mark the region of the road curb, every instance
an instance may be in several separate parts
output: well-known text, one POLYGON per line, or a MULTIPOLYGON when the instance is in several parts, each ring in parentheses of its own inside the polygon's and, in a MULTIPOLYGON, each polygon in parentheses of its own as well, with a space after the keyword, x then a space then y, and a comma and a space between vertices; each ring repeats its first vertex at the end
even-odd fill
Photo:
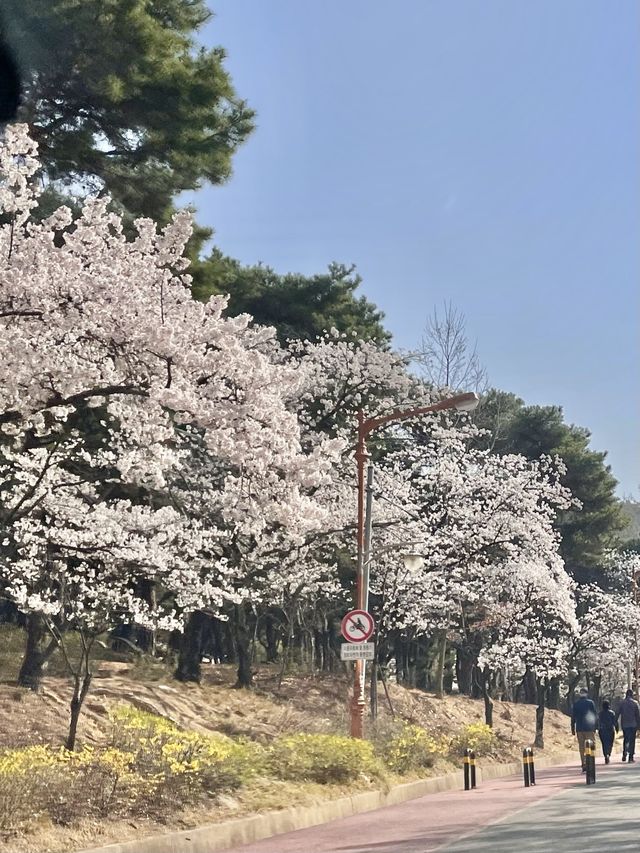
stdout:
MULTIPOLYGON (((190 830, 173 832, 149 837, 140 840, 109 844, 101 847, 81 850, 76 853, 213 853, 273 836, 314 826, 380 808, 397 804, 433 793, 462 788, 462 772, 397 785, 387 791, 370 791, 311 806, 275 811, 203 826, 190 830)), ((519 774, 522 770, 519 762, 478 767, 478 782, 519 774)), ((536 757, 536 766, 542 768, 565 763, 574 759, 573 753, 566 753, 554 758, 536 757)))

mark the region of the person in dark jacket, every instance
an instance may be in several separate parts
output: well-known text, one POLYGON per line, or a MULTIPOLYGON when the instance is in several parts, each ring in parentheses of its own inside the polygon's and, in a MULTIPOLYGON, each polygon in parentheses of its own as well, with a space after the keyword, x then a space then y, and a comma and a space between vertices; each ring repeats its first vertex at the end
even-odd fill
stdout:
POLYGON ((595 732, 598 720, 597 710, 593 701, 588 698, 588 692, 586 688, 580 689, 580 697, 574 704, 572 708, 571 721, 571 733, 577 735, 581 762, 583 773, 586 769, 585 759, 584 756, 586 740, 591 740, 595 743, 595 732))
POLYGON ((598 731, 601 742, 606 765, 610 762, 610 758, 613 746, 615 735, 619 730, 618 722, 615 714, 610 708, 610 703, 606 700, 602 702, 602 709, 599 715, 598 724, 598 731))
POLYGON ((640 726, 640 707, 633 697, 633 692, 630 688, 626 693, 626 697, 621 704, 617 716, 624 736, 622 762, 626 761, 627 757, 630 763, 635 761, 634 756, 636 735, 637 731, 640 726))

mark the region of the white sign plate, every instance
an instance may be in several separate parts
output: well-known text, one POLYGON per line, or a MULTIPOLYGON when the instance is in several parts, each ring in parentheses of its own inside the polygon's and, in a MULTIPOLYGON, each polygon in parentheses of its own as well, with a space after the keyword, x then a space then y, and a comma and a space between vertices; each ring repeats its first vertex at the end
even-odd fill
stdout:
POLYGON ((341 646, 341 660, 345 661, 356 660, 373 660, 375 652, 375 644, 372 642, 363 642, 359 643, 343 643, 341 646))

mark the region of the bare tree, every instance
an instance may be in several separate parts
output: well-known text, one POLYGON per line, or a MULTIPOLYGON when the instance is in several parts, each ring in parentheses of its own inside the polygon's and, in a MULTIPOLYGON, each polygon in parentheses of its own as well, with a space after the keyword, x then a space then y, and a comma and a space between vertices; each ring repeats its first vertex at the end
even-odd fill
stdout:
POLYGON ((467 336, 465 315, 449 302, 444 304, 444 315, 439 315, 436 307, 428 320, 415 359, 427 381, 437 388, 447 388, 454 391, 465 390, 473 390, 479 393, 486 392, 488 385, 487 373, 477 354, 476 343, 471 344, 467 336))

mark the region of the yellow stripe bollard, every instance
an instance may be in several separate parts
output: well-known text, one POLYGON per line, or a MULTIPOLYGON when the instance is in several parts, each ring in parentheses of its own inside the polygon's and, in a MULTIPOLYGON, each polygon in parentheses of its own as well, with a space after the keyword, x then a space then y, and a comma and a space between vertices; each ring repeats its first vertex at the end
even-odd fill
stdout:
POLYGON ((534 753, 533 748, 529 747, 529 770, 530 784, 534 787, 536 783, 535 774, 535 770, 534 753))
POLYGON ((535 770, 533 749, 530 747, 525 747, 522 751, 523 775, 525 787, 534 786, 535 784, 535 770))
POLYGON ((585 750, 586 782, 587 785, 595 784, 596 780, 595 761, 595 742, 588 738, 585 742, 585 750))

